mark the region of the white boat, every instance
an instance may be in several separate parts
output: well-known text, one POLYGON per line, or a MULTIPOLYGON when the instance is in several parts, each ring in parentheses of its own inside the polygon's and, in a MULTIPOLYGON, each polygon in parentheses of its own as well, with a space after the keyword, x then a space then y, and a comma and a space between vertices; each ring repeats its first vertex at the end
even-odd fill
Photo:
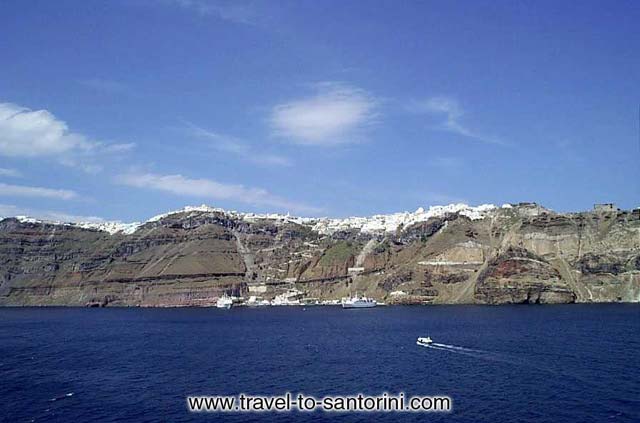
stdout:
POLYGON ((230 297, 225 293, 223 296, 219 297, 216 303, 216 307, 218 308, 229 309, 233 306, 233 299, 230 297))
POLYGON ((286 292, 278 295, 271 301, 271 305, 276 306, 297 306, 302 305, 300 300, 304 294, 304 293, 295 289, 291 289, 286 292))
POLYGON ((356 292, 356 295, 351 297, 342 299, 342 308, 369 308, 374 307, 378 304, 374 299, 362 296, 359 296, 356 292))
POLYGON ((297 299, 292 299, 284 297, 284 298, 280 296, 276 296, 271 302, 270 304, 273 306, 298 306, 303 304, 297 299))
POLYGON ((433 341, 432 340, 430 337, 419 337, 417 340, 416 344, 419 345, 423 346, 427 346, 431 345, 433 341))
POLYGON ((249 300, 245 303, 247 306, 252 307, 258 307, 269 306, 270 302, 259 297, 254 296, 250 296, 249 300))

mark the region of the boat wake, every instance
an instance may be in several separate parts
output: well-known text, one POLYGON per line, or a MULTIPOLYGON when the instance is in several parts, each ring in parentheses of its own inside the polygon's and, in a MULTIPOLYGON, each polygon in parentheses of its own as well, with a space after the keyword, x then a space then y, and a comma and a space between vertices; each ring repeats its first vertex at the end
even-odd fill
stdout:
POLYGON ((538 366, 528 361, 516 356, 497 352, 493 352, 477 349, 468 348, 459 346, 437 343, 432 343, 428 345, 421 345, 427 348, 458 354, 465 355, 474 358, 488 361, 504 363, 517 366, 533 368, 537 370, 558 374, 557 372, 544 366, 538 366))
POLYGON ((501 361, 497 354, 482 350, 476 349, 453 345, 437 343, 432 343, 427 345, 419 344, 420 345, 432 349, 470 356, 471 357, 495 361, 501 361))
POLYGON ((458 346, 445 344, 437 343, 432 343, 431 345, 436 347, 440 347, 442 349, 449 349, 462 351, 477 352, 482 352, 484 351, 458 346))
POLYGON ((70 397, 74 395, 74 392, 71 392, 64 395, 57 397, 51 398, 50 401, 51 402, 59 401, 60 400, 70 397))
POLYGON ((429 348, 447 351, 453 352, 464 353, 484 353, 489 354, 488 352, 476 349, 469 348, 460 346, 445 344, 432 342, 428 343, 422 343, 418 342, 417 344, 424 347, 429 348))

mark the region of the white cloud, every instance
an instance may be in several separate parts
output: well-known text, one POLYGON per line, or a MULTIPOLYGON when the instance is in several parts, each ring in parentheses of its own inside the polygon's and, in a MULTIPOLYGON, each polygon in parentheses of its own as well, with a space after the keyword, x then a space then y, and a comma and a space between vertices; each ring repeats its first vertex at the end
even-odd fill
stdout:
POLYGON ((225 1, 221 0, 167 0, 171 3, 173 3, 186 10, 192 10, 202 16, 214 16, 220 19, 236 23, 247 24, 249 25, 254 24, 257 17, 255 12, 249 4, 241 2, 238 0, 225 1))
POLYGON ((0 176, 11 177, 20 177, 23 175, 18 170, 6 168, 0 168, 0 176))
POLYGON ((7 217, 26 216, 43 220, 59 222, 85 222, 98 223, 106 221, 103 218, 94 216, 81 216, 64 213, 64 212, 45 210, 34 209, 16 206, 14 205, 0 204, 0 219, 7 217))
POLYGON ((262 165, 283 166, 291 166, 292 164, 288 158, 280 155, 265 153, 260 151, 256 151, 248 144, 234 137, 229 136, 210 131, 187 122, 189 129, 189 133, 194 136, 204 138, 213 141, 213 147, 220 151, 235 155, 249 162, 262 165))
POLYGON ((444 115, 445 119, 436 129, 447 131, 466 137, 475 139, 483 142, 495 144, 505 144, 501 141, 491 137, 487 137, 476 132, 463 125, 460 121, 464 113, 463 109, 455 98, 444 96, 432 97, 424 101, 413 102, 408 105, 407 109, 414 113, 424 114, 425 113, 439 115, 444 115))
POLYGON ((273 130, 276 135, 287 138, 295 143, 307 145, 333 145, 347 143, 356 141, 364 128, 373 122, 376 116, 377 101, 364 90, 335 83, 325 83, 317 85, 318 93, 311 97, 292 101, 278 105, 273 109, 270 121, 273 130))
POLYGON ((0 103, 0 154, 15 157, 30 157, 59 154, 75 150, 82 150, 86 151, 92 148, 92 144, 83 135, 70 132, 65 122, 57 119, 52 114, 45 110, 34 111, 9 103, 0 103))
POLYGON ((66 123, 56 117, 47 110, 39 110, 35 111, 10 103, 0 103, 0 155, 12 157, 34 158, 36 157, 55 158, 64 165, 79 167, 85 169, 96 169, 99 165, 92 163, 97 157, 130 150, 134 144, 108 144, 92 140, 81 134, 70 131, 66 123))
POLYGON ((228 184, 206 179, 191 179, 178 174, 174 175, 161 175, 150 173, 130 173, 121 175, 117 179, 119 183, 129 186, 162 191, 177 195, 218 200, 227 200, 240 202, 253 205, 261 205, 277 207, 286 210, 317 213, 319 209, 287 200, 277 196, 263 189, 247 187, 237 184, 228 184))
POLYGON ((76 192, 70 190, 60 189, 54 189, 39 187, 25 186, 0 183, 0 196, 10 196, 31 197, 48 198, 66 200, 74 199, 78 196, 76 192))
POLYGON ((119 143, 117 144, 105 144, 100 146, 99 151, 102 153, 123 153, 132 151, 136 147, 136 143, 119 143))

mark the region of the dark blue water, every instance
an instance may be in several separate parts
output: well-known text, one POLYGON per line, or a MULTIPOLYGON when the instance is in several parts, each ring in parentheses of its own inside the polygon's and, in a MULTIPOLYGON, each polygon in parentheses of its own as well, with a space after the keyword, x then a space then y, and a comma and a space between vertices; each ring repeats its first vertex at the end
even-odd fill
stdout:
POLYGON ((564 306, 490 306, 388 307, 365 310, 344 310, 334 307, 246 309, 86 309, 50 308, 0 309, 0 415, 7 422, 34 421, 84 422, 89 421, 320 421, 335 418, 344 421, 431 421, 472 422, 640 422, 640 305, 572 305, 564 306), (450 395, 455 408, 451 414, 330 414, 326 413, 192 414, 186 410, 186 395, 282 394, 287 391, 317 395, 395 392, 403 391, 408 395, 450 395), (427 334, 446 347, 426 348, 415 345, 416 338, 427 334))

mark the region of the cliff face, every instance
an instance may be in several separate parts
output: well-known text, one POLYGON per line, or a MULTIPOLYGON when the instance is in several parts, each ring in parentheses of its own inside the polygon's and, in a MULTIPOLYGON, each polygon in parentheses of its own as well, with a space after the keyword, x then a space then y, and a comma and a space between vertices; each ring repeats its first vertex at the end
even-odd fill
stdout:
POLYGON ((481 219, 456 213, 448 213, 390 231, 369 232, 347 228, 324 233, 311 224, 277 217, 250 219, 218 211, 188 211, 171 214, 140 226, 131 234, 105 232, 76 226, 27 221, 10 218, 0 221, 0 305, 139 305, 143 306, 210 305, 224 292, 236 295, 257 295, 269 298, 286 289, 296 288, 310 298, 337 299, 356 290, 390 303, 493 303, 640 302, 640 213, 628 211, 558 214, 530 204, 487 211, 481 219))

